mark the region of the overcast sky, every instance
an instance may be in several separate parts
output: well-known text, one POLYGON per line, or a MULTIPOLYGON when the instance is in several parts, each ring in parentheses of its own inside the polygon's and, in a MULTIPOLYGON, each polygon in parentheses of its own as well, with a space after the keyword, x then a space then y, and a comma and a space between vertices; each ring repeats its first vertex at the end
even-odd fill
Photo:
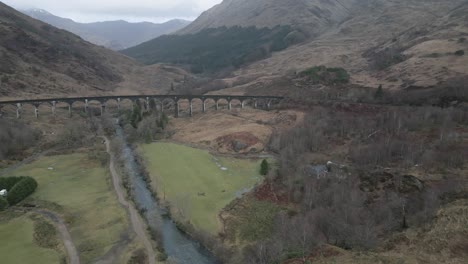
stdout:
POLYGON ((18 9, 41 8, 55 15, 72 19, 79 22, 89 22, 113 20, 126 20, 132 22, 148 21, 155 22, 161 22, 176 18, 193 20, 202 12, 223 1, 221 0, 0 0, 6 4, 18 9))

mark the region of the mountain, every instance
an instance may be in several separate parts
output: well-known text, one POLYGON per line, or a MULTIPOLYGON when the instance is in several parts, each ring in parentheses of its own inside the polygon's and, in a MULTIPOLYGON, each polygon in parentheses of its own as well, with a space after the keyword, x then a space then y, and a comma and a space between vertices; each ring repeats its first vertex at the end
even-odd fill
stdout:
POLYGON ((114 50, 118 50, 128 48, 165 34, 169 34, 178 30, 191 23, 185 20, 175 19, 164 23, 158 24, 148 22, 130 23, 122 20, 90 23, 79 23, 69 19, 56 16, 42 9, 30 9, 22 12, 34 18, 42 21, 51 25, 71 32, 80 36, 84 39, 92 43, 110 48, 114 50))
MULTIPOLYGON (((468 1, 464 0, 443 1, 433 0, 395 0, 391 1, 375 0, 356 2, 350 6, 348 18, 337 24, 330 26, 321 35, 311 38, 305 42, 274 54, 267 59, 258 61, 234 73, 239 76, 282 76, 291 71, 299 72, 311 67, 322 65, 345 68, 351 75, 351 83, 369 87, 377 87, 381 84, 387 89, 403 89, 413 87, 430 87, 445 83, 451 79, 468 76, 468 55, 456 55, 457 51, 468 51, 468 1)), ((341 3, 352 3, 353 1, 340 0, 341 3)))
POLYGON ((202 14, 193 22, 188 26, 177 32, 179 34, 184 34, 195 33, 207 28, 211 28, 239 26, 246 27, 251 26, 272 28, 279 25, 287 25, 295 27, 306 33, 312 35, 316 35, 329 27, 346 19, 349 15, 351 6, 359 1, 357 0, 343 0, 339 1, 333 0, 224 0, 223 2, 215 6, 202 14))
POLYGON ((280 26, 270 29, 266 28, 260 29, 253 27, 242 27, 236 26, 231 28, 223 27, 212 29, 206 29, 193 34, 181 35, 171 35, 163 36, 128 49, 120 51, 127 55, 133 57, 146 64, 161 63, 170 63, 189 66, 193 73, 211 73, 232 67, 238 67, 269 56, 273 52, 282 50, 295 42, 294 38, 288 38, 294 30, 288 26, 280 26))
POLYGON ((69 32, 59 29, 23 14, 0 2, 0 65, 0 97, 6 98, 19 97, 27 98, 38 97, 70 96, 98 94, 120 93, 133 94, 145 92, 160 93, 170 89, 171 83, 183 78, 186 73, 178 68, 157 65, 144 67, 132 59, 121 54, 92 44, 69 32))
POLYGON ((236 79, 253 79, 251 85, 244 85, 242 89, 236 91, 242 93, 247 92, 250 87, 268 86, 275 82, 275 78, 283 77, 293 72, 300 72, 312 67, 323 65, 343 68, 351 74, 350 82, 359 86, 376 87, 382 84, 385 89, 404 89, 414 87, 433 87, 461 77, 468 76, 468 55, 462 55, 468 51, 468 0, 441 1, 437 0, 368 0, 364 1, 350 0, 225 0, 207 11, 188 26, 176 33, 181 36, 198 33, 212 28, 237 26, 246 27, 251 26, 272 28, 279 25, 286 25, 296 30, 294 34, 302 33, 301 40, 279 51, 241 67, 233 73, 234 77, 229 79, 230 83, 236 83, 236 79))

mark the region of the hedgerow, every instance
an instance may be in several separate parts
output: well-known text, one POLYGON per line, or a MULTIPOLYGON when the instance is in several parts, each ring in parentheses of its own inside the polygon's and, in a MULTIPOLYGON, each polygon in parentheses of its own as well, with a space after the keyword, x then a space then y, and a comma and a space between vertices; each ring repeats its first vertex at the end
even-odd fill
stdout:
POLYGON ((16 177, 21 179, 9 189, 8 188, 7 200, 10 205, 14 205, 18 203, 27 197, 34 192, 38 185, 36 181, 36 180, 31 177, 26 176, 24 177, 16 177))

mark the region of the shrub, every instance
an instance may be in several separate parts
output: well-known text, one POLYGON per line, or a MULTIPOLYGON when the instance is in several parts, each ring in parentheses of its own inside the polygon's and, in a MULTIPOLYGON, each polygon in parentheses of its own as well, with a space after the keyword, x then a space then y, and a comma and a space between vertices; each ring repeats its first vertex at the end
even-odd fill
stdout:
POLYGON ((37 181, 30 177, 23 177, 18 183, 14 185, 8 193, 7 198, 8 201, 10 205, 14 205, 21 201, 34 192, 37 187, 37 181))
POLYGON ((132 254, 131 258, 128 260, 127 264, 132 264, 145 263, 148 261, 148 257, 143 249, 139 249, 135 251, 132 254))
POLYGON ((348 83, 350 78, 350 76, 345 69, 341 68, 328 68, 327 71, 329 73, 334 73, 335 76, 334 81, 336 83, 348 83))
POLYGON ((328 68, 324 66, 316 66, 303 71, 300 75, 307 76, 315 83, 320 83, 328 85, 343 83, 349 83, 350 76, 346 70, 342 68, 328 68))
POLYGON ((40 246, 44 248, 49 248, 53 249, 57 248, 60 244, 60 243, 57 236, 57 231, 54 226, 54 225, 50 223, 43 218, 39 216, 31 216, 31 217, 34 221, 34 232, 33 236, 36 243, 40 246))
POLYGON ((402 53, 404 49, 402 47, 396 46, 397 47, 387 48, 379 52, 371 52, 369 55, 372 67, 377 70, 383 70, 390 67, 391 66, 402 62, 406 60, 408 58, 402 53))
POLYGON ((454 53, 456 56, 463 56, 465 54, 464 50, 459 50, 454 53))
POLYGON ((8 206, 9 205, 7 200, 3 197, 0 197, 0 211, 1 211, 5 210, 8 206))
POLYGON ((379 86, 377 90, 374 95, 374 98, 382 98, 383 96, 383 90, 382 85, 379 85, 379 86))
POLYGON ((14 176, 12 177, 0 177, 0 190, 7 189, 5 190, 10 191, 13 186, 25 177, 18 177, 14 176))
POLYGON ((267 161, 267 160, 264 159, 261 164, 260 173, 262 175, 267 175, 269 171, 269 165, 267 161))

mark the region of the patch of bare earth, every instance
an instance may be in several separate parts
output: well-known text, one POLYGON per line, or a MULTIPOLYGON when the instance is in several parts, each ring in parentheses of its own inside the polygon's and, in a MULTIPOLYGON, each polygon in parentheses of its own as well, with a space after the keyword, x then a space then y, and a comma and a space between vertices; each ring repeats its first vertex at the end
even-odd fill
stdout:
POLYGON ((207 113, 201 114, 196 114, 191 118, 181 118, 171 120, 170 130, 175 131, 171 139, 179 142, 189 144, 193 144, 199 147, 205 148, 222 153, 235 153, 262 152, 269 141, 272 134, 275 129, 284 129, 294 125, 302 120, 303 113, 291 110, 279 111, 264 111, 247 108, 242 110, 238 109, 229 110, 217 110, 209 109, 207 113))

